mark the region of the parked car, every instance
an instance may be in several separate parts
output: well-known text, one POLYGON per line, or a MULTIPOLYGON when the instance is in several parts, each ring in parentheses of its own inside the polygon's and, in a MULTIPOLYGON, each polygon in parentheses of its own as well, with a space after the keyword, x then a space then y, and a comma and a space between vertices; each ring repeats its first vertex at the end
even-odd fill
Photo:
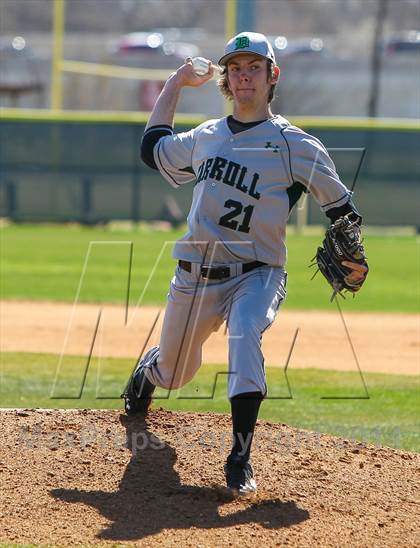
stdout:
POLYGON ((37 101, 38 105, 42 102, 42 95, 44 87, 39 69, 39 58, 35 56, 32 50, 28 45, 24 37, 20 36, 16 36, 12 38, 0 38, 0 106, 10 106, 12 107, 25 106, 21 101, 29 95, 36 95, 33 99, 37 101))
POLYGON ((156 32, 149 33, 145 32, 136 32, 127 34, 123 36, 115 42, 111 44, 111 52, 115 55, 127 55, 131 54, 134 56, 137 54, 144 53, 155 58, 162 57, 171 57, 181 60, 188 56, 192 57, 198 55, 199 49, 196 45, 186 42, 170 40, 166 39, 162 33, 156 32))
POLYGON ((416 53, 420 53, 420 31, 412 30, 410 31, 406 31, 395 36, 389 39, 384 42, 384 49, 385 53, 389 55, 410 53, 408 54, 416 53))
MULTIPOLYGON (((148 69, 166 69, 173 70, 179 67, 187 56, 193 57, 199 55, 199 48, 194 44, 169 39, 162 32, 138 32, 126 34, 110 44, 108 48, 109 55, 105 62, 116 65, 148 69)), ((138 108, 143 111, 151 111, 164 85, 164 81, 151 78, 138 81, 138 108)))
POLYGON ((270 41, 274 49, 276 56, 277 57, 281 58, 293 56, 293 57, 300 56, 324 56, 329 53, 322 39, 316 37, 305 39, 290 40, 284 36, 278 36, 276 37, 270 37, 270 41))

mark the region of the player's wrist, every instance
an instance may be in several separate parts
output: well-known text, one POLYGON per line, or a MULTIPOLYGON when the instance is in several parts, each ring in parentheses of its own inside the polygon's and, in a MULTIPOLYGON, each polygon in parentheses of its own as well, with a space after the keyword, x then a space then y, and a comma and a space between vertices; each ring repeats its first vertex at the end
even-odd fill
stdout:
POLYGON ((170 76, 166 82, 164 88, 169 90, 173 92, 178 92, 178 94, 185 85, 183 79, 179 73, 179 71, 174 71, 170 76))

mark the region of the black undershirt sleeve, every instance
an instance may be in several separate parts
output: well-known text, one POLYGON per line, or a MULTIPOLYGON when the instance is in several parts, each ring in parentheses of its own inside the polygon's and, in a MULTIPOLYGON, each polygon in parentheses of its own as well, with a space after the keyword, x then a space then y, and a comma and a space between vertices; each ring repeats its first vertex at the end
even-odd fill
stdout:
POLYGON ((161 137, 173 134, 173 129, 170 125, 163 125, 150 126, 144 134, 142 138, 140 150, 140 155, 143 162, 149 167, 153 169, 157 170, 158 168, 155 162, 153 152, 155 146, 161 137))
POLYGON ((351 218, 357 222, 360 226, 362 223, 362 218, 360 214, 353 203, 351 199, 343 205, 338 207, 332 208, 325 212, 327 216, 331 221, 332 223, 336 221, 339 217, 352 213, 351 218))

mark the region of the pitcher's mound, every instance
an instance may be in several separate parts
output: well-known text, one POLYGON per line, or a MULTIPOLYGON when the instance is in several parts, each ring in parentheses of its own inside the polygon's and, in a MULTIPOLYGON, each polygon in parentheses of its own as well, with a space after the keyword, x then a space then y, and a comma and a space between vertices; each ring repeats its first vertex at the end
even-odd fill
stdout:
POLYGON ((223 464, 230 447, 230 418, 224 415, 175 413, 160 409, 152 411, 145 421, 138 418, 128 418, 116 411, 74 410, 5 410, 0 413, 0 470, 1 476, 0 541, 65 546, 81 545, 146 546, 342 546, 415 546, 419 538, 416 475, 420 468, 420 455, 386 448, 367 447, 350 441, 259 421, 252 459, 259 492, 255 498, 231 500, 224 490, 223 464))

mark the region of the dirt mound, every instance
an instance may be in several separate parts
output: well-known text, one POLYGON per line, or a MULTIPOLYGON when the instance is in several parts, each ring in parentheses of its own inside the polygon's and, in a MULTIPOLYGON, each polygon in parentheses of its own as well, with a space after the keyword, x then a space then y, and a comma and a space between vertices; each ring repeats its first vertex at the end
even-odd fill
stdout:
POLYGON ((420 467, 420 455, 390 449, 364 445, 324 435, 292 429, 284 425, 259 421, 253 462, 259 491, 255 499, 230 501, 221 487, 224 483, 222 468, 230 442, 230 418, 224 415, 175 413, 159 409, 152 411, 147 419, 128 418, 115 411, 73 410, 5 410, 0 413, 0 471, 2 482, 0 493, 0 541, 70 546, 76 545, 207 546, 251 546, 255 545, 338 546, 415 546, 418 536, 415 497, 419 491, 414 478, 420 467))

